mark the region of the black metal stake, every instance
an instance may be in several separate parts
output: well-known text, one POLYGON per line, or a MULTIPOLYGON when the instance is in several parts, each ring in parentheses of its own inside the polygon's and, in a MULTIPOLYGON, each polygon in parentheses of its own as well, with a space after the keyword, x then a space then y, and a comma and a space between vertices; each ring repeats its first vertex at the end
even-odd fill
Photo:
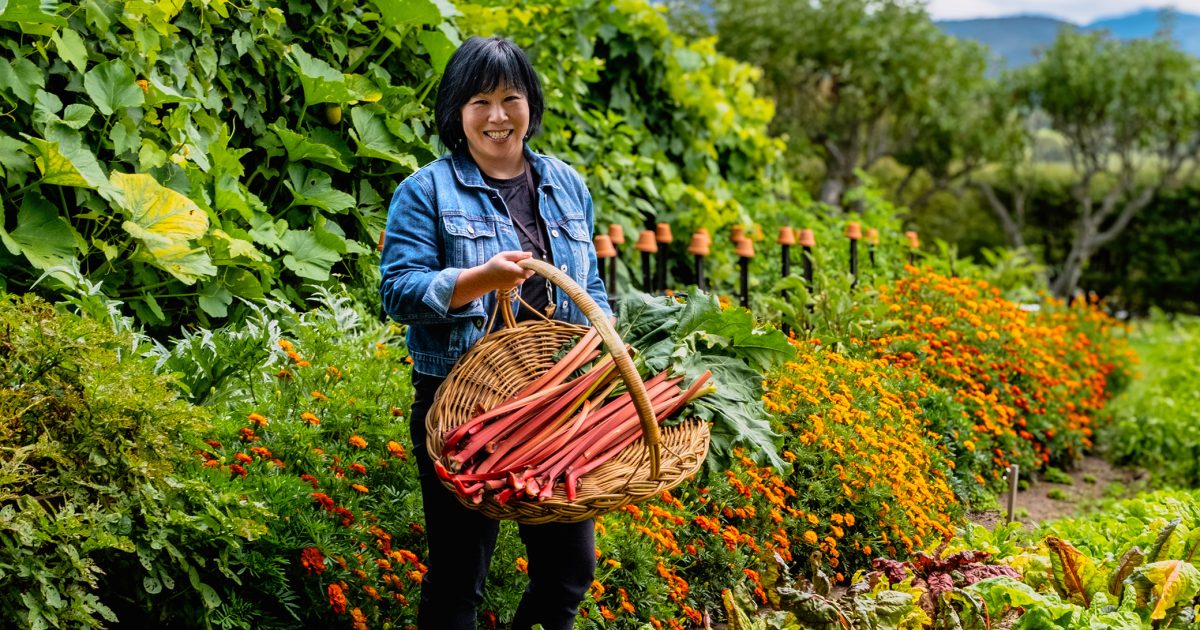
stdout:
MULTIPOLYGON (((599 278, 603 281, 606 276, 606 259, 604 258, 597 257, 597 270, 599 278)), ((611 286, 607 287, 608 288, 611 293, 611 286)))
POLYGON ((852 289, 856 288, 858 281, 858 242, 856 239, 850 239, 850 272, 852 276, 851 290, 852 289))
POLYGON ((803 260, 803 273, 809 298, 806 305, 808 312, 813 313, 815 309, 815 303, 811 300, 814 288, 813 280, 814 274, 812 248, 811 246, 803 246, 803 250, 802 254, 803 260))
POLYGON ((872 269, 874 270, 876 265, 875 250, 876 249, 874 243, 868 244, 869 261, 872 269))
POLYGON ((650 252, 641 252, 643 275, 643 281, 642 285, 643 291, 650 293, 654 293, 653 277, 651 265, 652 255, 650 252))
POLYGON ((707 291, 705 279, 704 260, 704 256, 700 255, 694 255, 695 267, 695 272, 697 287, 702 291, 707 291))
MULTIPOLYGON (((782 266, 781 277, 786 278, 790 276, 791 259, 790 254, 790 246, 786 244, 781 245, 782 266)), ((790 333, 790 326, 784 322, 781 327, 782 332, 786 335, 790 333)), ((781 292, 784 302, 788 302, 789 293, 785 288, 781 292)))
POLYGON ((659 243, 657 254, 657 261, 655 287, 655 291, 659 293, 665 293, 666 289, 667 253, 666 243, 659 243))
POLYGON ((745 308, 749 308, 748 286, 749 268, 750 257, 740 257, 740 298, 741 306, 745 308))

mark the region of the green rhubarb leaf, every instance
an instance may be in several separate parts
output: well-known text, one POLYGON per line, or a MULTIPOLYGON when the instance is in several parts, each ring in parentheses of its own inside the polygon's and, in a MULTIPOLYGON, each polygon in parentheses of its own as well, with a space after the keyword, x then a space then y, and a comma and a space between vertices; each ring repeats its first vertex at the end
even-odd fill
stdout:
POLYGON ((98 65, 86 73, 84 80, 84 89, 103 115, 110 116, 118 109, 141 106, 145 100, 145 94, 137 84, 133 73, 121 59, 114 59, 98 65))
POLYGON ((208 217, 195 203, 185 196, 161 185, 150 175, 113 172, 112 185, 121 192, 119 205, 127 220, 122 223, 123 229, 142 243, 151 257, 151 261, 186 284, 194 284, 198 279, 215 275, 216 270, 204 248, 193 247, 189 242, 205 235, 208 230, 208 217))

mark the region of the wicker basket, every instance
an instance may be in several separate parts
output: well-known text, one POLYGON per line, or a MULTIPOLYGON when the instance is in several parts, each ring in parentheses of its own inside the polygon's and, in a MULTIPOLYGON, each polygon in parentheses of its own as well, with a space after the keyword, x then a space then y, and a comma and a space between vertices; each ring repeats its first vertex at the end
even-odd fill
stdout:
MULTIPOLYGON (((442 482, 463 504, 497 520, 513 520, 527 524, 582 521, 655 496, 692 476, 704 462, 709 443, 708 423, 693 418, 660 431, 649 402, 645 387, 611 322, 584 290, 564 273, 542 261, 527 259, 518 264, 543 276, 562 289, 594 325, 616 361, 619 372, 633 398, 645 434, 607 462, 581 478, 574 500, 567 500, 562 484, 557 484, 550 499, 514 499, 502 505, 489 496, 477 505, 455 492, 450 483, 442 482)), ((468 421, 480 408, 488 409, 505 400, 554 365, 553 355, 569 340, 585 333, 588 327, 550 320, 515 323, 509 308, 500 308, 507 326, 484 336, 456 365, 438 391, 426 419, 429 454, 448 466, 448 460, 442 457, 444 432, 468 421)))

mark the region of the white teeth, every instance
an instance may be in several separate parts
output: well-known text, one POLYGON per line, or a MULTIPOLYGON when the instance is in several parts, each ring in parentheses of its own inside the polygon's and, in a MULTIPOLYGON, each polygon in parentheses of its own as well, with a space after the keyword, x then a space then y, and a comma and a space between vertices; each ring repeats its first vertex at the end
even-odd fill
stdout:
POLYGON ((511 134, 513 130, 507 130, 503 131, 485 131, 484 134, 493 139, 499 140, 508 138, 511 134))

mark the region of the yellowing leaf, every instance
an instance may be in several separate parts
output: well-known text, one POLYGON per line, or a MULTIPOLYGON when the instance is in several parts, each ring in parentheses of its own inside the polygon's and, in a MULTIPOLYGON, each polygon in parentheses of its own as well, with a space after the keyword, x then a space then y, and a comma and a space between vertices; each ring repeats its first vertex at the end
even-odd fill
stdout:
POLYGON ((1189 601, 1200 592, 1200 570, 1188 563, 1181 560, 1168 560, 1149 564, 1137 570, 1132 579, 1139 605, 1144 605, 1152 594, 1156 599, 1155 606, 1150 616, 1152 620, 1165 620, 1168 611, 1180 603, 1189 601))
POLYGON ((157 265, 187 284, 192 284, 200 277, 214 275, 216 271, 205 250, 191 247, 189 241, 203 236, 208 231, 208 217, 196 204, 182 194, 162 186, 150 175, 113 172, 110 183, 121 192, 119 203, 127 218, 122 226, 125 230, 144 244, 157 265))

